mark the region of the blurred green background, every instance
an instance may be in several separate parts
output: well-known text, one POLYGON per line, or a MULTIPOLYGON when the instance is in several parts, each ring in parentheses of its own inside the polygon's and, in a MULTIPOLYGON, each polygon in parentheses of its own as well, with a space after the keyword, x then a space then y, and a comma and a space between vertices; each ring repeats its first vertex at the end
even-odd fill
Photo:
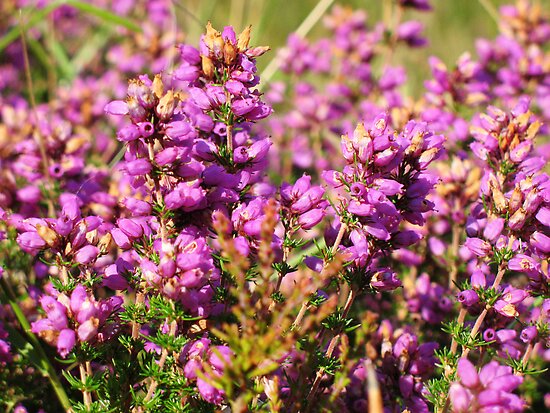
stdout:
MULTIPOLYGON (((193 40, 197 39, 203 28, 198 23, 210 20, 217 29, 229 24, 239 29, 248 24, 253 24, 253 33, 252 44, 261 45, 269 45, 272 49, 276 49, 284 44, 289 33, 293 32, 315 7, 320 2, 315 0, 175 0, 179 23, 193 40)), ((515 0, 432 0, 433 11, 427 13, 414 11, 405 13, 405 19, 414 19, 422 21, 426 27, 425 33, 429 41, 429 46, 418 53, 414 53, 414 61, 402 55, 403 63, 415 65, 423 73, 427 72, 427 56, 436 54, 446 63, 453 63, 465 51, 474 51, 475 39, 481 37, 493 37, 497 32, 497 24, 490 12, 491 7, 496 11, 501 5, 511 3, 515 0)), ((384 3, 392 0, 336 0, 332 3, 364 10, 368 13, 368 20, 371 26, 382 19, 384 3)), ((322 34, 322 22, 318 22, 308 37, 314 38, 322 34)), ((270 59, 261 59, 260 66, 270 59)), ((543 0, 549 7, 550 0, 543 0)))
MULTIPOLYGON (((260 71, 275 57, 277 49, 284 45, 289 34, 296 30, 319 4, 337 5, 364 10, 368 16, 368 22, 371 27, 383 19, 384 11, 397 0, 173 0, 172 14, 175 18, 175 24, 183 34, 186 42, 196 45, 207 21, 211 21, 215 28, 220 30, 227 25, 233 25, 238 32, 251 23, 253 27, 251 45, 268 45, 273 49, 268 55, 258 60, 260 71)), ((431 55, 437 56, 450 66, 454 64, 459 56, 466 51, 475 52, 475 39, 480 37, 493 38, 499 29, 495 16, 499 7, 516 0, 430 0, 434 10, 430 12, 407 11, 401 21, 416 19, 425 23, 425 35, 430 43, 427 47, 413 51, 401 48, 394 57, 393 64, 405 65, 409 78, 406 91, 417 96, 421 93, 423 81, 430 77, 427 57, 431 55)), ((45 49, 29 36, 30 53, 42 63, 40 70, 33 70, 33 76, 40 91, 41 78, 55 77, 59 80, 71 79, 104 51, 116 41, 113 37, 117 25, 129 24, 138 29, 141 23, 133 18, 117 20, 117 16, 98 16, 98 12, 87 10, 89 5, 94 6, 104 2, 93 0, 77 1, 80 5, 78 13, 83 17, 93 15, 95 24, 88 39, 75 39, 52 25, 50 16, 42 10, 30 8, 24 11, 26 25, 44 34, 45 49)), ((16 0, 0 0, 0 62, 4 48, 12 42, 19 42, 20 29, 16 24, 20 20, 16 0), (2 34, 2 27, 7 25, 11 31, 2 34)), ((310 20, 315 23, 306 37, 313 40, 326 34, 322 23, 323 16, 329 13, 330 9, 310 20)), ((550 10, 550 0, 538 0, 545 8, 550 10)), ((68 0, 52 0, 51 5, 71 2, 68 0)), ((176 26, 156 29, 163 34, 176 26)))

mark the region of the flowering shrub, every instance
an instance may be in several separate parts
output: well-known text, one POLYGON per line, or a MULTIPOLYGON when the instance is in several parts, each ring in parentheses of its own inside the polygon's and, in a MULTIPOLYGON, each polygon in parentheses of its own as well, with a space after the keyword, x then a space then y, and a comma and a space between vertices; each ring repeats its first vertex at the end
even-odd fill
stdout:
POLYGON ((121 38, 99 59, 79 54, 60 82, 53 78, 41 94, 36 93, 31 68, 45 43, 62 59, 66 52, 37 30, 18 31, 15 17, 0 21, 6 33, 0 40, 0 91, 0 403, 6 411, 75 412, 412 412, 540 412, 550 407, 547 367, 550 341, 550 179, 548 175, 550 104, 550 21, 539 2, 522 0, 500 9, 498 37, 476 42, 477 56, 463 54, 451 69, 435 56, 429 59, 431 74, 419 99, 404 93, 408 71, 395 63, 394 54, 428 45, 420 22, 403 18, 433 8, 428 0, 390 1, 389 21, 369 26, 364 12, 335 6, 324 19, 328 36, 314 41, 295 33, 271 61, 280 71, 277 81, 264 82, 256 64, 270 48, 253 45, 250 25, 239 33, 229 26, 218 32, 209 22, 197 46, 183 43, 177 28, 170 27, 173 8, 169 0, 108 2, 19 1, 2 2, 0 11, 24 7, 49 18, 59 31, 74 37, 85 36, 96 27, 79 12, 116 24, 121 38), (133 7, 138 16, 147 16, 140 29, 131 18, 133 7), (87 70, 73 73, 86 59, 93 61, 87 70))

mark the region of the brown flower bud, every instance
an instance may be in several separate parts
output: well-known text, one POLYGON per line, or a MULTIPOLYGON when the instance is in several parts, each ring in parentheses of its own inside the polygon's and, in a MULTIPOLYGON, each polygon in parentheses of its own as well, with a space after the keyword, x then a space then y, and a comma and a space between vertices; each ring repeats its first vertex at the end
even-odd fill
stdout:
POLYGON ((214 77, 214 69, 215 69, 214 65, 212 61, 209 57, 201 55, 202 66, 202 70, 206 78, 210 79, 214 77))
POLYGON ((523 195, 521 190, 519 186, 516 185, 516 186, 513 191, 509 201, 509 210, 510 214, 514 214, 522 205, 523 201, 523 195))
POLYGON ((492 182, 490 182, 489 185, 491 189, 492 193, 492 196, 495 206, 499 212, 502 212, 507 209, 508 205, 508 203, 501 190, 492 182))
POLYGON ((86 142, 88 141, 86 138, 82 137, 74 137, 69 140, 66 144, 65 149, 65 153, 67 154, 71 154, 76 152, 83 147, 86 142))
POLYGON ((86 233, 86 236, 85 236, 88 242, 93 245, 96 245, 98 241, 98 230, 96 229, 92 231, 86 233))
POLYGON ((50 227, 37 224, 36 227, 37 232, 40 237, 44 240, 49 247, 53 247, 58 243, 59 239, 59 235, 52 229, 50 227))
POLYGON ((160 99, 162 96, 164 92, 164 87, 162 79, 160 74, 156 74, 154 78, 152 85, 152 90, 156 97, 160 99))
POLYGON ((525 137, 527 139, 534 139, 539 130, 541 126, 541 124, 539 121, 535 121, 530 125, 529 126, 526 132, 525 137))
POLYGON ((102 254, 103 254, 107 253, 112 243, 112 235, 108 232, 100 238, 100 239, 97 246, 102 254))
POLYGON ((237 54, 237 47, 229 42, 225 42, 223 50, 224 60, 225 64, 230 65, 235 61, 237 54))
POLYGON ((206 45, 210 51, 215 57, 219 59, 223 56, 223 52, 224 42, 222 38, 221 33, 213 28, 210 22, 208 22, 206 28, 206 33, 204 37, 204 41, 206 45))
POLYGON ((522 208, 520 208, 510 217, 508 225, 510 229, 515 230, 513 231, 519 230, 523 227, 526 221, 527 217, 526 211, 522 208))
POLYGON ((169 119, 173 115, 176 104, 176 102, 173 91, 169 90, 165 95, 161 97, 158 106, 157 104, 156 110, 157 114, 161 120, 165 121, 169 119))
POLYGON ((405 155, 409 155, 418 156, 420 153, 424 144, 424 134, 422 133, 417 133, 412 137, 411 142, 411 143, 405 151, 405 155))
POLYGON ((480 168, 474 167, 469 173, 466 180, 465 185, 465 189, 464 193, 468 199, 473 199, 477 198, 481 182, 481 178, 482 172, 480 168))
POLYGON ((259 46, 251 48, 250 48, 246 50, 246 56, 251 57, 255 58, 261 56, 271 49, 270 48, 269 46, 259 46))
POLYGON ((238 50, 242 52, 246 50, 248 47, 250 39, 251 27, 250 25, 244 29, 239 35, 237 41, 237 46, 238 50))

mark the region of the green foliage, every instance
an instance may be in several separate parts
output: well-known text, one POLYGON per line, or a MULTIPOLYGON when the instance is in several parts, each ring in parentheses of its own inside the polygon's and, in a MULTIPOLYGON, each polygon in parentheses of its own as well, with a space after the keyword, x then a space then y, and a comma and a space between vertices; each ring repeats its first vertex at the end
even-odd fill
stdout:
POLYGON ((487 346, 493 343, 495 341, 485 341, 481 336, 479 332, 473 336, 471 336, 471 329, 467 326, 460 323, 456 320, 451 320, 443 324, 442 330, 447 333, 456 340, 457 343, 463 348, 467 348, 471 350, 484 346, 487 346))

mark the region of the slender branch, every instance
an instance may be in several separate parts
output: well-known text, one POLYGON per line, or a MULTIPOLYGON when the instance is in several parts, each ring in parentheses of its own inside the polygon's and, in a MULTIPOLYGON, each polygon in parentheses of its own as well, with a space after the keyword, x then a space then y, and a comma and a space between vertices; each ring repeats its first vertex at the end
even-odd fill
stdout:
MULTIPOLYGON (((144 401, 146 402, 150 400, 153 396, 156 389, 158 385, 158 380, 153 379, 151 383, 145 398, 144 401)), ((161 357, 158 363, 159 372, 163 369, 165 363, 168 355, 168 350, 165 346, 162 350, 161 357)), ((177 323, 174 319, 170 324, 170 328, 169 333, 171 337, 175 336, 177 327, 177 323)))
POLYGON ((537 342, 536 345, 533 345, 533 342, 530 342, 527 347, 525 352, 522 358, 521 363, 523 368, 526 368, 532 354, 536 354, 540 346, 540 342, 537 342))
POLYGON ((233 145, 233 126, 232 124, 228 124, 226 129, 227 147, 228 150, 231 163, 233 163, 233 155, 234 157, 233 150, 234 152, 233 145))
MULTIPOLYGON (((473 338, 478 333, 481 326, 488 312, 489 306, 486 306, 482 313, 478 316, 470 334, 470 338, 473 338)), ((496 277, 493 283, 492 288, 496 290, 499 286, 506 271, 507 267, 505 263, 501 263, 496 277)), ((470 349, 464 346, 461 357, 467 357, 470 351, 470 349)))
MULTIPOLYGON (((81 362, 80 361, 79 366, 80 376, 83 386, 85 386, 87 381, 88 375, 88 374, 83 363, 81 362)), ((84 388, 82 391, 83 395, 83 402, 87 409, 91 406, 92 402, 91 394, 84 388)))
MULTIPOLYGON (((345 233, 347 229, 347 225, 342 222, 334 244, 333 245, 331 250, 332 256, 336 253, 345 233)), ((299 312, 297 317, 292 324, 291 329, 293 330, 299 326, 306 312, 309 305, 308 300, 302 304, 299 312)), ((321 273, 322 276, 325 275, 325 271, 328 266, 329 262, 327 259, 325 259, 321 273)))
MULTIPOLYGON (((137 340, 139 336, 139 332, 141 327, 140 323, 136 321, 132 321, 132 339, 137 340)), ((136 306, 139 305, 143 304, 145 299, 145 295, 141 292, 140 291, 136 291, 135 299, 134 303, 136 306)))
MULTIPOLYGON (((313 400, 319 388, 320 384, 325 372, 323 368, 318 370, 310 391, 307 397, 307 407, 305 413, 310 412, 313 406, 313 400)), ((327 358, 331 357, 339 341, 342 334, 342 326, 338 333, 333 337, 329 343, 325 356, 327 358)), ((342 312, 342 319, 346 319, 348 315, 354 300, 356 296, 355 290, 351 289, 349 293, 347 298, 346 303, 342 312)))
MULTIPOLYGON (((487 304, 476 320, 472 329, 470 333, 469 340, 476 336, 490 308, 487 304)), ((497 289, 501 282, 506 271, 507 266, 506 263, 501 263, 495 279, 492 286, 493 289, 497 289)), ((445 403, 441 411, 441 412, 445 413, 449 410, 450 406, 450 400, 448 394, 445 397, 445 403)), ((459 316, 457 321, 462 325, 466 314, 466 309, 461 309, 459 316)), ((451 351, 453 355, 457 352, 458 344, 453 336, 451 347, 451 351)), ((467 357, 471 350, 467 347, 463 347, 461 357, 467 357)))
MULTIPOLYGON (((465 308, 461 308, 458 315, 457 320, 458 324, 461 326, 463 325, 465 317, 467 313, 467 311, 465 308)), ((455 337, 453 335, 452 339, 451 348, 451 354, 455 354, 457 350, 458 347, 458 343, 455 337)))

